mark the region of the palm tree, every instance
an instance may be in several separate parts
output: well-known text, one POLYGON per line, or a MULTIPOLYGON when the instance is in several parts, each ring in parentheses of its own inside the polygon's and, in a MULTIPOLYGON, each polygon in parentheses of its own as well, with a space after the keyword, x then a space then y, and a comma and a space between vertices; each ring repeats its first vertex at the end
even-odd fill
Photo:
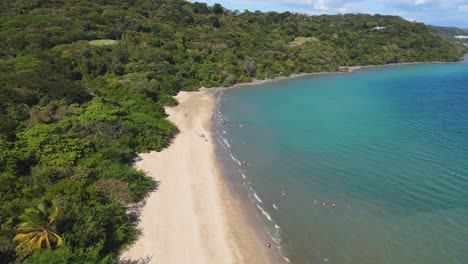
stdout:
POLYGON ((56 206, 53 212, 49 215, 43 204, 39 204, 36 208, 29 208, 19 217, 22 222, 16 226, 16 229, 19 233, 14 237, 13 241, 19 244, 16 248, 17 253, 26 256, 31 255, 36 250, 44 248, 51 250, 52 249, 61 246, 63 242, 61 237, 57 233, 52 230, 52 224, 56 218, 58 213, 58 209, 56 206))

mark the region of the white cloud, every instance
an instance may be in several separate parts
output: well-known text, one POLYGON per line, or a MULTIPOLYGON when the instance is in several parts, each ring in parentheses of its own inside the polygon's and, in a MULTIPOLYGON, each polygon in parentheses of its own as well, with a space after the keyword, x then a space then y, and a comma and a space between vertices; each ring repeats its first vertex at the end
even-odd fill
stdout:
POLYGON ((383 13, 390 13, 397 14, 408 19, 410 17, 415 20, 424 22, 429 24, 444 25, 451 25, 464 27, 468 27, 468 20, 466 14, 468 10, 467 0, 378 0, 383 8, 383 13))
POLYGON ((462 5, 458 6, 458 11, 464 12, 468 12, 468 5, 462 5))
POLYGON ((427 3, 427 0, 416 0, 415 3, 417 5, 419 5, 427 3))
POLYGON ((422 7, 430 8, 429 9, 434 12, 440 11, 457 10, 459 6, 466 5, 467 0, 377 0, 385 5, 384 6, 400 9, 403 11, 417 11, 422 7))

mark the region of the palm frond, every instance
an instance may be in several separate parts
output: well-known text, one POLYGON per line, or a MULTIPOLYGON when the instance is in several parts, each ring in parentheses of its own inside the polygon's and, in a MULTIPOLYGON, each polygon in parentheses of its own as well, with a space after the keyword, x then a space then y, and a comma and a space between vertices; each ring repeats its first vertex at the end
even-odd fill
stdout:
POLYGON ((24 233, 36 231, 38 231, 42 229, 42 226, 38 226, 30 222, 24 222, 19 224, 14 228, 18 231, 24 233))
POLYGON ((46 248, 50 250, 52 249, 51 246, 49 239, 49 235, 47 233, 45 236, 45 244, 46 248))
POLYGON ((27 256, 32 254, 35 250, 39 250, 45 248, 50 250, 58 247, 63 244, 62 238, 55 232, 51 228, 51 224, 55 221, 58 214, 58 210, 57 206, 49 216, 43 204, 39 204, 36 208, 28 208, 19 218, 23 221, 14 228, 19 232, 12 240, 19 245, 15 248, 19 255, 27 256))
POLYGON ((41 249, 42 247, 43 242, 46 238, 46 237, 44 234, 40 236, 37 241, 34 245, 34 248, 37 249, 41 249))
POLYGON ((49 215, 49 224, 53 223, 55 220, 58 214, 58 209, 59 208, 55 207, 53 212, 49 215))
POLYGON ((63 244, 63 240, 60 235, 59 235, 56 233, 52 231, 49 231, 55 239, 56 240, 55 243, 55 247, 59 247, 63 244))
POLYGON ((13 240, 14 242, 23 243, 32 239, 36 234, 33 232, 29 232, 31 233, 20 233, 15 236, 13 240))

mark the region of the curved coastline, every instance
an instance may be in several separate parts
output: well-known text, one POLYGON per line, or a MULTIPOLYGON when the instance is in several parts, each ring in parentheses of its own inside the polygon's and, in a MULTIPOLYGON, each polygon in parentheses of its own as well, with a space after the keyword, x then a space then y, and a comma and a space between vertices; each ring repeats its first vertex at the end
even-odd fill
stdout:
MULTIPOLYGON (((231 152, 231 147, 233 144, 229 139, 229 130, 220 125, 218 134, 221 138, 218 142, 219 148, 226 150, 224 162, 228 164, 223 172, 224 177, 231 171, 232 176, 230 182, 229 186, 232 185, 231 181, 234 181, 234 185, 236 185, 235 181, 239 182, 249 182, 248 177, 244 172, 243 167, 248 160, 242 159, 242 156, 234 156, 231 152), (225 143, 226 139, 227 138, 227 143, 225 143)), ((222 91, 230 89, 237 88, 247 88, 251 86, 255 86, 287 79, 305 77, 309 77, 312 75, 336 74, 349 73, 362 70, 361 74, 370 70, 389 67, 402 66, 421 65, 432 64, 436 65, 443 64, 453 64, 466 63, 468 56, 465 54, 465 61, 454 63, 441 63, 437 62, 429 63, 405 63, 385 65, 369 66, 363 66, 353 67, 350 72, 332 72, 308 73, 295 75, 288 77, 280 77, 275 79, 261 80, 256 80, 250 83, 244 83, 229 87, 218 88, 221 92, 218 93, 222 96, 222 91)), ((276 228, 275 221, 271 220, 267 209, 267 213, 264 212, 263 208, 253 208, 257 210, 252 210, 247 208, 262 205, 263 196, 259 197, 252 188, 249 183, 248 185, 240 186, 245 190, 234 190, 243 195, 248 204, 246 206, 247 214, 252 214, 258 218, 271 221, 261 221, 266 225, 272 226, 272 223, 276 228), (245 197, 249 196, 250 200, 245 198, 245 197)), ((215 108, 215 115, 220 115, 221 122, 222 124, 224 116, 221 109, 218 112, 215 108)), ((283 243, 280 244, 286 251, 286 258, 289 254, 288 249, 283 247, 283 243)), ((277 210, 276 204, 273 204, 273 209, 268 208, 277 210)), ((232 120, 226 120, 229 122, 239 123, 232 120)), ((215 127, 212 132, 216 134, 215 127)), ((287 241, 287 237, 283 240, 287 241)), ((262 231, 262 229, 256 229, 258 230, 262 231)), ((267 229, 265 226, 263 229, 267 229)), ((239 143, 239 138, 237 142, 239 143)))
POLYGON ((293 74, 288 77, 278 77, 273 79, 257 80, 247 83, 241 83, 228 87, 220 87, 209 89, 202 88, 199 92, 180 92, 175 98, 179 101, 179 106, 166 108, 170 120, 178 126, 181 132, 165 151, 140 154, 135 166, 144 171, 160 183, 159 189, 150 195, 142 209, 139 227, 142 231, 142 237, 122 255, 123 259, 140 259, 149 258, 151 263, 278 263, 278 256, 267 249, 263 243, 267 238, 256 221, 247 215, 252 211, 239 194, 238 190, 224 177, 217 152, 212 119, 214 115, 216 99, 220 91, 258 85, 287 79, 326 74, 344 74, 363 69, 424 63, 398 63, 374 66, 351 66, 348 72, 326 72, 293 74))

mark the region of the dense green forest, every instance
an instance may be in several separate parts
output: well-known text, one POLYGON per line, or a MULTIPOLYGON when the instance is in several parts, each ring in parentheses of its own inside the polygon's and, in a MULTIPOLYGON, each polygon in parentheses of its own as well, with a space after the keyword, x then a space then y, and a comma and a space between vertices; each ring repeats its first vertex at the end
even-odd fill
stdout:
POLYGON ((164 106, 177 104, 172 96, 183 90, 194 90, 200 87, 227 86, 235 83, 305 72, 336 71, 342 66, 420 61, 458 61, 465 47, 442 38, 430 27, 391 16, 353 14, 312 16, 291 13, 230 11, 217 4, 210 6, 177 0, 17 0, 0 2, 0 263, 116 263, 120 252, 137 238, 136 217, 130 209, 143 200, 148 193, 158 187, 156 182, 131 166, 137 152, 164 149, 179 130, 166 119, 164 106))

